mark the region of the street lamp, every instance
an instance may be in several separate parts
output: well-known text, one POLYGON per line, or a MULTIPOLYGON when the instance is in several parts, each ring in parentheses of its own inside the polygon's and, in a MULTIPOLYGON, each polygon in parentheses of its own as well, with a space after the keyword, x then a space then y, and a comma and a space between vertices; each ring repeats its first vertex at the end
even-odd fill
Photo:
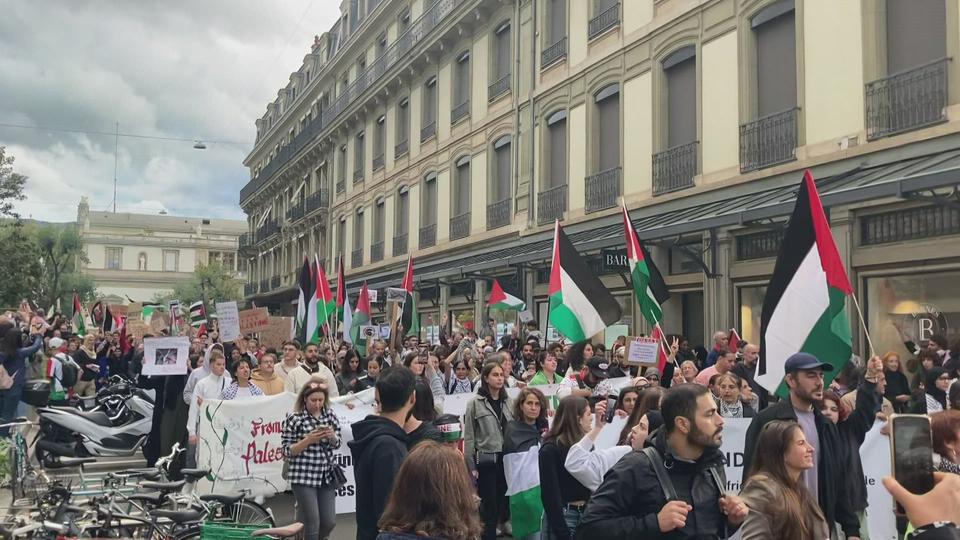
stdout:
POLYGON ((203 150, 207 149, 207 147, 201 140, 197 140, 193 146, 194 149, 203 150))

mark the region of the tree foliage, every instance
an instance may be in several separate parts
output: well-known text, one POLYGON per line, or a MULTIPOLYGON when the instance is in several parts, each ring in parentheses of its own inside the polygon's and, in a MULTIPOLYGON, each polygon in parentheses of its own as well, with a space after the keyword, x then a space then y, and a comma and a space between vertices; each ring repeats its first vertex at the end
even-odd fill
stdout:
POLYGON ((38 226, 35 231, 35 241, 39 256, 40 274, 33 297, 44 306, 53 305, 60 298, 62 303, 65 298, 72 297, 73 287, 78 285, 78 290, 93 293, 93 282, 88 277, 77 275, 78 262, 87 262, 77 228, 73 224, 57 225, 50 224, 38 226), (66 286, 69 280, 70 286, 66 286))
POLYGON ((0 217, 18 219, 19 215, 14 210, 14 206, 15 202, 25 200, 24 188, 27 178, 26 176, 15 172, 13 169, 13 164, 15 160, 13 156, 6 156, 5 146, 0 146, 0 217))
POLYGON ((199 265, 195 270, 193 275, 189 280, 179 283, 171 294, 161 294, 154 297, 153 301, 165 303, 175 299, 186 305, 202 299, 208 302, 208 306, 214 302, 237 301, 242 300, 242 289, 240 281, 235 278, 231 270, 219 264, 215 263, 208 265, 199 265))

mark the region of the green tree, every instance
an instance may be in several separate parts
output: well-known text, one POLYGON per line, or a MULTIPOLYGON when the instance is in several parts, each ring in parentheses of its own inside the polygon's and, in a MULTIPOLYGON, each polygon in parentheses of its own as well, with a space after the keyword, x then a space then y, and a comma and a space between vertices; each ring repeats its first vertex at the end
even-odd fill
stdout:
POLYGON ((27 176, 14 172, 13 168, 13 164, 15 160, 13 156, 6 156, 5 146, 0 146, 0 217, 18 219, 19 215, 14 210, 15 201, 23 201, 26 197, 24 191, 27 176))
POLYGON ((35 240, 40 268, 40 273, 33 297, 45 307, 55 304, 58 298, 63 302, 72 297, 73 287, 78 287, 93 296, 93 285, 91 280, 76 273, 77 263, 87 261, 77 228, 74 224, 58 225, 39 225, 35 231, 35 240))
POLYGON ((6 155, 5 147, 0 145, 0 220, 0 275, 7 276, 0 284, 0 305, 7 307, 17 307, 21 300, 32 297, 39 271, 36 252, 36 245, 14 210, 14 202, 25 200, 24 188, 27 177, 13 170, 14 157, 6 155))
POLYGON ((193 302, 203 299, 207 302, 208 312, 214 302, 237 301, 242 300, 242 289, 240 281, 234 278, 232 272, 220 264, 198 265, 192 277, 186 281, 179 283, 171 294, 156 295, 152 301, 165 303, 175 299, 180 300, 185 309, 193 302))

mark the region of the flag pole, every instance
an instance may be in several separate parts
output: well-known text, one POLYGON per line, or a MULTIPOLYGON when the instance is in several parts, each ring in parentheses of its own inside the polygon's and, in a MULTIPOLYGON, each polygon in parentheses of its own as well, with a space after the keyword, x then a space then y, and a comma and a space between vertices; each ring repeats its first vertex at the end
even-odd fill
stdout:
MULTIPOLYGON (((672 349, 670 345, 667 341, 665 332, 659 322, 658 320, 655 324, 655 328, 660 330, 661 343, 665 348, 665 353, 668 357, 672 353, 672 349)), ((679 369, 680 367, 675 354, 673 360, 674 365, 679 369)))
POLYGON ((855 293, 851 291, 851 295, 858 315, 862 330, 863 330, 870 350, 870 358, 877 356, 869 333, 865 324, 865 320, 862 313, 857 297, 855 293))

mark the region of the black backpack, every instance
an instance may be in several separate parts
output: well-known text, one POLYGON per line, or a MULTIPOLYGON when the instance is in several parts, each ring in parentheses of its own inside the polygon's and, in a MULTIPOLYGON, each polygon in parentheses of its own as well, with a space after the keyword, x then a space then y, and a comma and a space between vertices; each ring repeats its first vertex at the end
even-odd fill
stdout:
POLYGON ((75 385, 78 380, 79 371, 75 365, 70 361, 55 357, 61 364, 61 368, 62 376, 59 380, 61 385, 65 390, 75 385))

